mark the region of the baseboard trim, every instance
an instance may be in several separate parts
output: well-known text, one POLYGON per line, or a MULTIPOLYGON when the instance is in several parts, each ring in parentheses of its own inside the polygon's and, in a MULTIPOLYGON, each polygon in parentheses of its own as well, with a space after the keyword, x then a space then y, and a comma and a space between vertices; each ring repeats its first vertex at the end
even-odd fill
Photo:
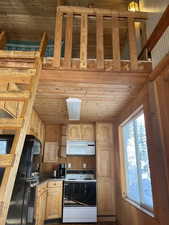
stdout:
POLYGON ((116 216, 114 215, 100 215, 97 217, 97 221, 100 222, 116 222, 116 216))

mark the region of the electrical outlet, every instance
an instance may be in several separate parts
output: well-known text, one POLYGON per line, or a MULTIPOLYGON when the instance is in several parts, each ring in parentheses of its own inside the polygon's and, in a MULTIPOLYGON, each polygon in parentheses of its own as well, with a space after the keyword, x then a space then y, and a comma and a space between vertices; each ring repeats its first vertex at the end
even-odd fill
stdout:
POLYGON ((68 163, 68 168, 71 168, 71 163, 68 163))
POLYGON ((87 165, 86 163, 83 163, 83 168, 86 169, 87 165))

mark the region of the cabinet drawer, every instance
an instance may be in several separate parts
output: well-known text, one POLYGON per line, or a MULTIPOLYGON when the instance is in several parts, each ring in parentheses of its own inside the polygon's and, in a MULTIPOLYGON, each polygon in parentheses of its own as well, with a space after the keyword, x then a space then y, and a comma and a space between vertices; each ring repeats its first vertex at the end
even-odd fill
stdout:
POLYGON ((51 187, 55 187, 62 188, 62 185, 63 181, 51 181, 49 182, 48 183, 48 187, 50 188, 51 187))

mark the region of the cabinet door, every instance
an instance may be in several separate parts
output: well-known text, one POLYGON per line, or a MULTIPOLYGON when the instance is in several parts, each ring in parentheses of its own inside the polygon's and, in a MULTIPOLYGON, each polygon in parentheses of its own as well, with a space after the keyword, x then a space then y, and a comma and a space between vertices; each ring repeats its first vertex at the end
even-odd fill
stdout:
POLYGON ((97 153, 97 176, 100 177, 104 177, 111 178, 112 174, 112 148, 99 148, 98 146, 97 153))
POLYGON ((45 142, 44 155, 44 162, 49 163, 53 163, 58 161, 58 151, 59 147, 57 142, 45 142))
POLYGON ((95 137, 94 126, 93 124, 82 124, 81 127, 81 138, 82 140, 95 141, 95 137))
POLYGON ((100 123, 96 124, 96 140, 97 144, 105 146, 112 146, 113 144, 113 140, 112 125, 111 123, 100 123))
POLYGON ((101 178, 97 180, 97 199, 98 215, 101 216, 113 216, 111 215, 115 214, 114 209, 115 209, 113 205, 114 205, 113 202, 114 201, 113 196, 115 194, 113 194, 115 190, 113 189, 113 185, 111 181, 111 179, 107 178, 101 178))
POLYGON ((46 219, 52 219, 61 218, 62 214, 62 189, 61 187, 58 187, 54 188, 48 188, 47 198, 46 213, 46 219))
POLYGON ((81 138, 81 128, 80 124, 69 124, 67 128, 67 136, 68 140, 80 140, 81 138))
POLYGON ((44 224, 45 219, 46 205, 47 192, 47 188, 46 183, 43 183, 38 185, 36 191, 35 208, 35 225, 40 225, 44 224))

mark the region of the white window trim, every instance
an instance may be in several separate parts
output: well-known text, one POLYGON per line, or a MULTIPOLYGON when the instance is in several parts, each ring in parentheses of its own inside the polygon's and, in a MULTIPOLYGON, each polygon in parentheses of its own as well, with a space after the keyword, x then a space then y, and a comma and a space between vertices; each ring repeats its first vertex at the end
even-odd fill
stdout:
MULTIPOLYGON (((125 167, 126 169, 125 156, 124 145, 123 140, 123 136, 122 131, 123 133, 123 128, 126 124, 132 120, 133 120, 139 116, 142 112, 145 114, 143 105, 140 106, 140 107, 135 110, 132 114, 129 115, 127 119, 120 124, 119 129, 119 134, 122 144, 120 144, 120 151, 122 155, 122 161, 120 158, 121 163, 123 164, 122 168, 123 176, 122 176, 124 180, 122 181, 123 185, 122 198, 133 206, 145 213, 152 217, 155 217, 154 213, 154 209, 150 208, 147 206, 130 199, 127 195, 127 189, 126 191, 127 186, 126 182, 126 172, 125 167)), ((136 156, 137 158, 137 153, 136 156)), ((139 188, 140 190, 140 185, 139 188)))

